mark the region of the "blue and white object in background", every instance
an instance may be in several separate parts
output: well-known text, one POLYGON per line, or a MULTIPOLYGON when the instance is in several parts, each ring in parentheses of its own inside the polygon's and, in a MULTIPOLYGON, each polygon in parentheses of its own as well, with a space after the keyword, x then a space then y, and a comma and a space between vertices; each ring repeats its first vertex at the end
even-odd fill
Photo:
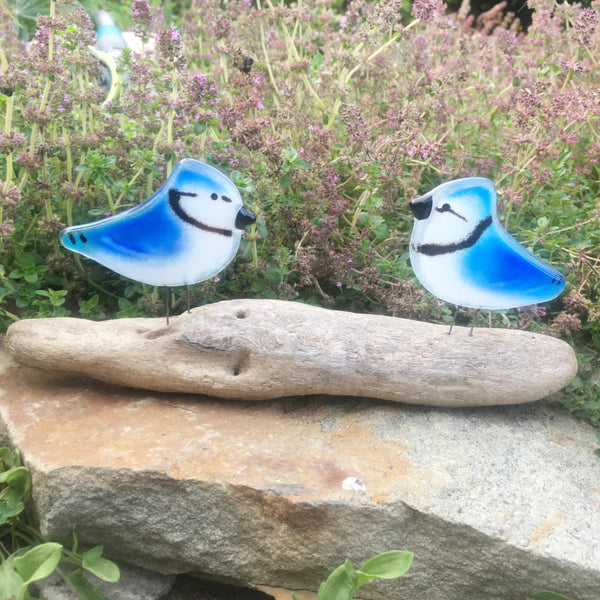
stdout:
POLYGON ((102 68, 102 73, 98 80, 98 85, 109 92, 115 87, 115 81, 119 78, 116 67, 116 64, 124 48, 128 45, 122 33, 114 21, 111 15, 105 10, 97 10, 92 17, 96 30, 96 47, 89 50, 100 60, 102 68))
POLYGON ((437 187, 429 193, 411 202, 410 206, 415 218, 410 244, 410 258, 412 267, 421 284, 430 292, 442 300, 459 306, 492 310, 519 307, 548 301, 558 296, 565 286, 565 279, 562 274, 535 256, 516 241, 501 225, 496 214, 497 193, 494 184, 485 178, 474 177, 450 181, 437 187))
POLYGON ((178 163, 164 185, 146 201, 126 211, 92 223, 64 228, 60 235, 60 242, 68 249, 86 256, 124 276, 143 283, 159 286, 176 286, 192 284, 215 276, 232 261, 239 247, 243 228, 255 221, 254 215, 244 208, 239 192, 231 180, 215 168, 194 159, 184 159, 178 163))

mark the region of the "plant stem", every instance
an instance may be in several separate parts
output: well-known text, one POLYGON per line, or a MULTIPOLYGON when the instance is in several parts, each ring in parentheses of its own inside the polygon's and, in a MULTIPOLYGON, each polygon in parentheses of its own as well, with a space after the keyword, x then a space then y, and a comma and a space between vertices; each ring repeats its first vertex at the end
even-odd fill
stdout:
MULTIPOLYGON (((295 45, 293 37, 290 34, 283 20, 280 17, 279 23, 284 34, 288 51, 288 57, 291 59, 292 55, 299 64, 302 60, 295 45)), ((323 111, 325 111, 325 105, 312 86, 305 73, 301 73, 301 77, 308 91, 315 100, 319 108, 323 111)), ((266 0, 272 10, 274 8, 271 0, 266 0)), ((295 27, 294 31, 296 31, 295 27)))
POLYGON ((109 188, 106 184, 102 184, 107 197, 109 205, 110 210, 112 214, 115 214, 116 209, 116 205, 113 203, 112 196, 111 192, 109 188))
POLYGON ((177 74, 175 68, 172 73, 173 82, 172 103, 169 109, 167 125, 167 143, 169 147, 170 156, 167 165, 167 177, 169 176, 172 170, 173 162, 173 158, 171 152, 170 152, 173 141, 173 125, 175 114, 174 104, 177 98, 178 87, 177 82, 177 74))
MULTIPOLYGON (((39 116, 44 110, 47 102, 51 84, 50 77, 46 73, 45 85, 37 112, 39 116)), ((36 120, 33 124, 30 136, 30 144, 29 155, 32 160, 35 155, 35 147, 39 126, 38 122, 36 120)), ((51 66, 54 56, 54 27, 49 27, 48 50, 48 66, 51 66)), ((23 175, 18 187, 19 191, 22 191, 29 177, 29 172, 25 169, 23 175)), ((50 16, 53 20, 55 16, 55 0, 50 0, 50 16)))
MULTIPOLYGON (((264 27, 262 19, 259 23, 260 31, 260 36, 261 46, 265 60, 270 81, 272 86, 275 91, 275 96, 273 96, 274 101, 276 106, 279 107, 279 99, 280 91, 275 80, 268 51, 266 45, 264 27)), ((257 6, 258 10, 262 10, 261 1, 257 0, 257 6)))
MULTIPOLYGON (((144 168, 142 165, 136 172, 132 177, 129 182, 129 185, 132 185, 141 174, 143 173, 144 168)), ((116 201, 114 205, 115 209, 117 209, 122 201, 125 195, 125 190, 121 192, 121 193, 116 201)))
POLYGON ((400 32, 392 35, 389 40, 372 53, 365 59, 361 61, 350 70, 342 69, 339 82, 339 88, 334 105, 327 124, 327 129, 331 129, 338 115, 342 102, 342 94, 345 88, 349 83, 351 78, 359 69, 372 61, 382 52, 395 42, 407 31, 416 25, 420 19, 415 19, 400 32))
MULTIPOLYGON (((3 194, 6 195, 9 187, 12 182, 13 172, 12 152, 9 152, 6 157, 6 176, 3 188, 3 194)), ((6 136, 10 135, 11 124, 14 99, 12 95, 7 97, 6 112, 4 132, 6 136)), ((2 216, 0 212, 0 223, 2 216)))

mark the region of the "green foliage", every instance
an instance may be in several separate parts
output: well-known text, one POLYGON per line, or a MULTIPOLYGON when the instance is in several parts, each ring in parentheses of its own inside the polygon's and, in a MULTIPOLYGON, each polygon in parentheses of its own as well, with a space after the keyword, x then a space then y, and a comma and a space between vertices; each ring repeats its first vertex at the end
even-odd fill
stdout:
POLYGON ((21 464, 19 452, 3 447, 0 452, 0 598, 19 600, 28 600, 32 598, 29 589, 31 584, 47 577, 56 572, 62 576, 82 600, 108 600, 104 594, 83 577, 83 569, 105 581, 116 582, 120 576, 118 567, 112 562, 102 557, 103 549, 101 545, 82 553, 77 553, 77 541, 74 535, 73 549, 69 550, 60 544, 46 540, 39 532, 28 524, 24 516, 25 507, 28 494, 31 488, 31 476, 29 470, 21 464), (67 575, 64 571, 64 565, 77 568, 67 575))
MULTIPOLYGON (((352 600, 360 587, 372 579, 379 579, 390 580, 398 578, 406 574, 412 565, 414 554, 406 551, 390 551, 375 556, 365 562, 359 570, 355 570, 348 559, 333 571, 325 581, 321 583, 318 592, 318 600, 352 600)), ((532 595, 526 600, 570 600, 570 599, 554 592, 544 591, 532 595)), ((299 600, 296 595, 292 593, 292 600, 299 600)))
POLYGON ((283 173, 279 180, 280 186, 283 188, 289 188, 292 184, 294 171, 309 170, 311 169, 311 163, 308 161, 300 158, 297 151, 290 147, 283 152, 282 157, 283 162, 281 166, 281 170, 283 173))
POLYGON ((20 458, 18 451, 11 452, 8 448, 0 448, 0 526, 4 525, 8 523, 25 509, 25 499, 31 488, 31 477, 28 469, 21 465, 20 458))
POLYGON ((10 12, 18 25, 19 38, 23 40, 29 39, 35 29, 37 16, 41 14, 48 14, 49 10, 49 0, 15 0, 8 3, 10 12))
POLYGON ((384 579, 395 579, 405 574, 409 569, 413 560, 413 554, 405 551, 390 551, 376 556, 368 560, 359 570, 355 571, 350 561, 346 561, 333 571, 326 581, 321 584, 318 593, 318 600, 351 600, 359 588, 367 582, 375 578, 384 579))
POLYGON ((23 554, 15 557, 13 562, 14 568, 21 580, 21 585, 26 587, 31 583, 47 577, 54 572, 60 561, 62 554, 62 545, 56 543, 48 542, 36 546, 27 551, 23 554))

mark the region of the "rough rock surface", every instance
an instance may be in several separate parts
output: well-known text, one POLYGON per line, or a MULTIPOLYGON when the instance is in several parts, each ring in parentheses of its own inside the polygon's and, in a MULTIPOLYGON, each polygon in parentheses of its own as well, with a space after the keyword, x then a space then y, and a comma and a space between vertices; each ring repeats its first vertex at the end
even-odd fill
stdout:
POLYGON ((521 600, 534 592, 549 588, 578 600, 597 600, 600 583, 600 460, 592 453, 598 445, 594 430, 544 401, 516 406, 448 409, 344 398, 302 398, 264 402, 219 402, 207 397, 153 393, 114 386, 67 374, 55 374, 18 365, 4 354, 0 371, 0 436, 19 447, 34 476, 33 500, 44 534, 68 542, 74 529, 82 545, 104 544, 108 556, 164 573, 196 572, 253 585, 312 590, 347 556, 357 566, 374 554, 396 548, 414 551, 415 563, 404 579, 364 586, 363 597, 393 600, 521 600))
POLYGON ((510 404, 537 400, 564 387, 576 374, 577 364, 573 349, 561 340, 528 332, 480 328, 470 337, 468 328, 456 328, 450 336, 446 326, 382 316, 333 311, 292 302, 269 300, 233 300, 201 307, 173 319, 168 327, 163 319, 127 319, 99 322, 70 318, 27 320, 10 325, 5 346, 17 360, 32 367, 81 373, 108 382, 159 391, 201 393, 219 397, 253 400, 312 394, 349 395, 428 405, 455 406, 510 404))

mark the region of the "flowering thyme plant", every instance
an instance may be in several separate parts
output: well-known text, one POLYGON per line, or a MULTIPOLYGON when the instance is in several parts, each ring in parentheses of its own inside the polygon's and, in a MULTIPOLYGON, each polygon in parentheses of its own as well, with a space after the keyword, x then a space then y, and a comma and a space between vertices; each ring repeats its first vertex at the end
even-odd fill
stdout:
MULTIPOLYGON (((494 325, 545 329, 571 338, 590 357, 600 350, 598 184, 600 94, 598 87, 600 44, 598 2, 587 8, 545 0, 529 0, 533 20, 526 33, 500 5, 475 19, 465 3, 456 14, 449 14, 441 0, 415 0, 408 15, 399 0, 352 0, 342 13, 323 0, 302 1, 292 8, 267 0, 193 1, 178 23, 165 24, 159 11, 144 0, 132 0, 131 28, 145 45, 122 52, 118 67, 124 77, 120 92, 109 103, 95 82, 100 67, 86 46, 95 44, 92 22, 80 8, 50 2, 50 15, 38 17, 36 34, 27 46, 17 39, 14 22, 4 10, 0 14, 0 111, 4 122, 0 138, 0 293, 4 326, 20 316, 79 314, 93 318, 160 314, 163 305, 158 290, 127 281, 94 264, 63 252, 56 235, 66 225, 87 222, 137 204, 159 187, 180 157, 205 159, 231 176, 259 219, 243 240, 242 255, 216 279, 193 287, 195 304, 240 296, 273 297, 438 321, 450 319, 449 308, 425 293, 414 279, 407 257, 412 220, 407 202, 449 178, 479 175, 493 179, 499 190, 499 218, 520 242, 567 274, 567 293, 544 308, 484 315, 494 325)), ((182 295, 175 289, 173 301, 183 306, 182 295)))

